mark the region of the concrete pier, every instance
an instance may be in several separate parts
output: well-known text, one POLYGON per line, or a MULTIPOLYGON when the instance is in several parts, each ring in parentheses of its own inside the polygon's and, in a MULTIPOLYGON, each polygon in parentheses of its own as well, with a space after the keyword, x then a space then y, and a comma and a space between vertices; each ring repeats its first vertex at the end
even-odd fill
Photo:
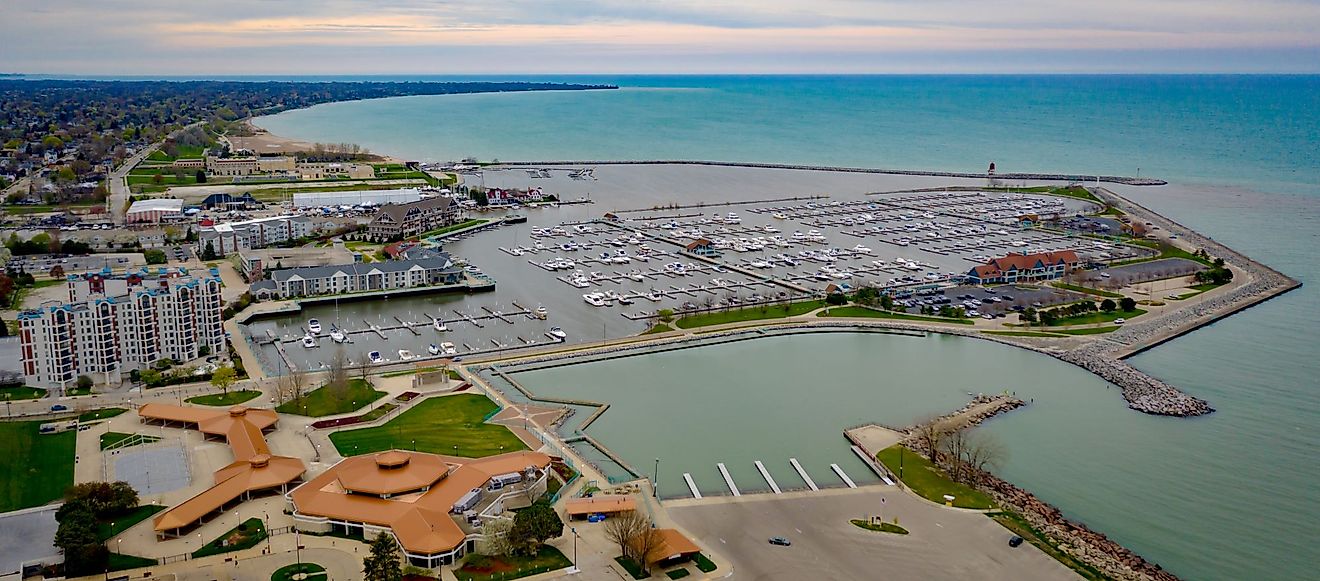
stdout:
POLYGON ((732 479, 723 463, 717 463, 717 466, 733 496, 737 497, 742 495, 732 479))
POLYGON ((830 466, 833 471, 846 483, 849 488, 857 488, 857 486, 845 472, 836 464, 831 464, 830 466))
POLYGON ((888 485, 894 486, 895 483, 888 475, 886 471, 879 467, 875 461, 871 458, 857 445, 851 446, 852 451, 888 485))
POLYGON ((689 488, 694 498, 699 499, 703 498, 699 490, 695 484, 689 473, 683 473, 683 477, 689 488))
POLYGON ((818 487, 795 458, 790 458, 789 462, 812 491, 819 491, 818 487))
POLYGON ((760 460, 757 460, 753 462, 775 494, 781 494, 782 492, 768 471, 760 460))

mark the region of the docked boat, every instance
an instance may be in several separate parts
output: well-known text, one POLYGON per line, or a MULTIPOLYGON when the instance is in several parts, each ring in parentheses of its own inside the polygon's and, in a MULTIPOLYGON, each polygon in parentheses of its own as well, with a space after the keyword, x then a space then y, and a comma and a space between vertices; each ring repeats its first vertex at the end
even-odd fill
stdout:
POLYGON ((382 363, 384 360, 381 355, 379 351, 371 351, 368 355, 369 361, 374 364, 382 363))
POLYGON ((783 220, 788 218, 789 217, 785 214, 781 213, 776 213, 772 214, 772 218, 783 220))
POLYGON ((548 317, 548 310, 543 306, 538 306, 534 312, 534 316, 539 319, 543 320, 548 317))
POLYGON ((566 334, 561 328, 556 326, 549 329, 548 333, 554 337, 560 339, 566 339, 566 334))
POLYGON ((321 325, 317 319, 310 319, 307 323, 309 333, 314 335, 319 334, 322 330, 321 325))
POLYGON ((871 254, 873 252, 872 249, 861 244, 857 244, 852 250, 857 253, 867 254, 871 254))
POLYGON ((523 223, 527 222, 527 218, 525 215, 517 214, 513 214, 507 216, 503 218, 503 222, 507 224, 514 224, 523 223))
POLYGON ((601 307, 605 306, 604 295, 600 293, 590 293, 582 295, 585 302, 596 307, 601 307))
POLYGON ((302 338, 302 343, 305 348, 315 348, 319 346, 315 339, 312 335, 308 334, 302 338))
POLYGON ((445 323, 439 319, 433 319, 433 328, 438 332, 445 332, 449 330, 445 323))
POLYGON ((397 352, 401 361, 406 361, 410 360, 414 358, 414 356, 411 351, 405 349, 401 349, 397 352))
POLYGON ((441 351, 446 355, 452 355, 457 354, 457 350, 453 342, 441 342, 440 347, 441 351))
POLYGON ((440 351, 439 347, 435 344, 430 344, 428 347, 428 352, 432 355, 439 355, 440 351))
POLYGON ((653 289, 644 296, 644 297, 653 302, 657 302, 663 299, 663 295, 658 291, 653 289))
POLYGON ((347 336, 341 329, 335 328, 331 331, 330 336, 333 341, 337 343, 343 343, 347 340, 347 336))

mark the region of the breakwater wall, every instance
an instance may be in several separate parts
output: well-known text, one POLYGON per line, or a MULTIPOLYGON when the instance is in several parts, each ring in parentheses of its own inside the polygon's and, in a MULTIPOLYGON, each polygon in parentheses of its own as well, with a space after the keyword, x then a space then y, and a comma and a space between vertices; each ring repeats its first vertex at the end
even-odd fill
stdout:
POLYGON ((558 160, 554 161, 524 161, 500 162, 498 166, 514 167, 563 165, 568 166, 599 165, 681 165, 778 169, 878 174, 981 179, 1063 181, 1074 182, 1097 182, 1139 186, 1167 185, 1165 180, 1124 176, 1042 173, 1007 173, 991 175, 983 173, 868 168, 742 162, 727 162, 702 160, 558 160))

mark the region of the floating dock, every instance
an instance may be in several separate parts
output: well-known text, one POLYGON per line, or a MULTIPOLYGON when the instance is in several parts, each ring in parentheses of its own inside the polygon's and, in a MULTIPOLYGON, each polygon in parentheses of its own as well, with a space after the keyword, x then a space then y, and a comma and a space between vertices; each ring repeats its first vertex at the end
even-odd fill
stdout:
POLYGON ((753 462, 775 494, 782 494, 781 490, 768 471, 760 460, 757 460, 753 462))
POLYGON ((819 491, 818 487, 811 478, 801 466, 796 458, 790 458, 789 462, 812 491, 819 491))
POLYGON ((857 486, 845 472, 841 468, 838 464, 831 464, 830 466, 833 471, 840 477, 849 488, 857 488, 857 486))
POLYGON ((694 498, 699 499, 703 498, 698 488, 695 484, 689 473, 683 473, 683 477, 689 488, 693 497, 694 498))
POLYGON ((851 447, 854 453, 884 481, 888 485, 892 486, 896 484, 889 476, 886 471, 879 467, 875 461, 871 458, 857 445, 852 445, 851 447))
POLYGON ((717 466, 733 496, 737 497, 741 496, 741 494, 723 463, 717 463, 717 466))

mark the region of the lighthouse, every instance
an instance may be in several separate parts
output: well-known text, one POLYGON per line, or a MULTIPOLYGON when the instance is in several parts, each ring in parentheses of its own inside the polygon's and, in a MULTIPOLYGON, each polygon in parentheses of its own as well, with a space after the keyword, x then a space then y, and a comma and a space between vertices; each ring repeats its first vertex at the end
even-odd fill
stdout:
POLYGON ((990 176, 994 176, 996 172, 996 167, 995 162, 991 161, 988 168, 987 175, 990 176))

